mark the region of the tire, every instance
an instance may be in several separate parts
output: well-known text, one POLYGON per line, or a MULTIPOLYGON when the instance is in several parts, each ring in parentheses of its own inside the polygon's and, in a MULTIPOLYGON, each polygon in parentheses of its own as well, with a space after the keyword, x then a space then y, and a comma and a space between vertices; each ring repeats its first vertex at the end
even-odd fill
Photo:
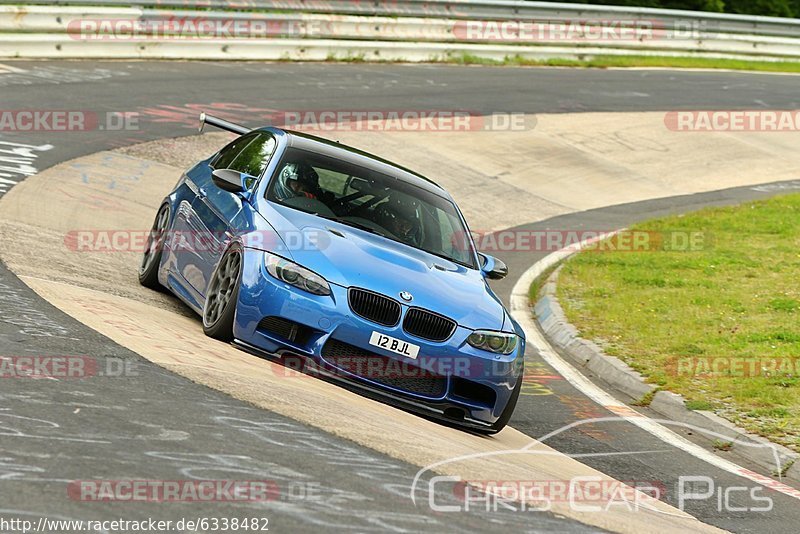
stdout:
POLYGON ((203 309, 203 329, 205 334, 221 341, 229 342, 233 340, 233 329, 242 271, 243 253, 240 244, 232 244, 221 258, 212 275, 203 309))
POLYGON ((139 269, 138 276, 139 282, 142 286, 157 290, 163 289, 158 279, 158 273, 161 262, 164 242, 166 233, 170 218, 170 208, 169 204, 165 204, 160 207, 155 219, 150 233, 148 237, 146 249, 142 257, 142 262, 139 269))
POLYGON ((500 417, 492 426, 489 430, 485 432, 488 435, 492 435, 498 433, 505 428, 509 422, 516 407, 523 383, 523 376, 520 376, 518 381, 506 406, 500 417))

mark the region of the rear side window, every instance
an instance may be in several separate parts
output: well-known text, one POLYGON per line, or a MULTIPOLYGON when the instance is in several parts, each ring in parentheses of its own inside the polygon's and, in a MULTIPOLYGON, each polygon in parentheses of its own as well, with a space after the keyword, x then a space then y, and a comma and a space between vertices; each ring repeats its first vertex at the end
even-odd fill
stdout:
POLYGON ((245 173, 258 178, 266 168, 276 147, 276 140, 272 135, 266 132, 252 132, 241 137, 225 147, 211 164, 214 169, 230 169, 245 173))

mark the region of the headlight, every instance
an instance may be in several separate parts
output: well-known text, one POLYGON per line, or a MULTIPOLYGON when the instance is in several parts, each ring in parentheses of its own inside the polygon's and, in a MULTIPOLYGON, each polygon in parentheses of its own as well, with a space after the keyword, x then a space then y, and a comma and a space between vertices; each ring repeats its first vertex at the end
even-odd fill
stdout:
POLYGON ((484 350, 495 353, 508 355, 515 350, 517 343, 517 335, 500 332, 478 330, 474 332, 467 338, 467 342, 472 346, 478 349, 484 350))
POLYGON ((298 288, 316 295, 330 295, 331 291, 328 283, 325 279, 309 270, 297 264, 266 252, 265 257, 265 263, 268 273, 279 280, 298 288))

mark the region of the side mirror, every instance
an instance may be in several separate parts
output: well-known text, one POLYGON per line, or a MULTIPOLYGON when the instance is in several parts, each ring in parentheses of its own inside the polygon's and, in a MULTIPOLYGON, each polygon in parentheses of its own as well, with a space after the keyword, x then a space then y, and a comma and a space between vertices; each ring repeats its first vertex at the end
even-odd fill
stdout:
POLYGON ((241 193, 246 191, 245 182, 251 180, 255 180, 255 178, 248 175, 248 174, 229 169, 217 169, 212 172, 212 182, 218 187, 226 191, 233 193, 241 193))
POLYGON ((499 280, 505 278, 508 274, 508 268, 504 262, 492 256, 483 253, 479 253, 479 257, 482 263, 481 270, 486 278, 493 280, 499 280))

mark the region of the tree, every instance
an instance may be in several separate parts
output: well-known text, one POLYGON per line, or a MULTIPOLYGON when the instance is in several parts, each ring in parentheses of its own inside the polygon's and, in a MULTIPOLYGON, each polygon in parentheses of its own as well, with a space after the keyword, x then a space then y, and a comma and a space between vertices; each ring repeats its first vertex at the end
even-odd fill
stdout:
POLYGON ((725 11, 725 2, 722 0, 663 0, 661 3, 662 7, 672 9, 678 9, 698 11, 723 12, 725 11))
POLYGON ((611 5, 633 7, 645 7, 733 13, 785 17, 800 17, 800 0, 545 0, 549 1, 566 1, 574 3, 602 5, 611 5))
POLYGON ((791 4, 796 3, 796 0, 728 0, 728 11, 734 13, 784 17, 791 17, 795 14, 791 4))
POLYGON ((633 7, 651 7, 656 8, 663 7, 661 0, 544 0, 551 2, 561 2, 585 4, 618 6, 633 7))

